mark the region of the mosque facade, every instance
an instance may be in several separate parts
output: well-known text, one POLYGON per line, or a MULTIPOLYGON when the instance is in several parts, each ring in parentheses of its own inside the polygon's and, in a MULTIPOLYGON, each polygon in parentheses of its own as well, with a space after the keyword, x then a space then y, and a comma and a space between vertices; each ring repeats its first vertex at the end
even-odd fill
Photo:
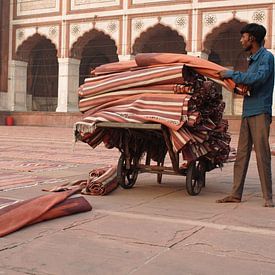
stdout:
MULTIPOLYGON (((265 47, 275 54, 275 0, 240 0, 236 1, 220 0, 0 0, 0 110, 21 111, 78 112, 78 102, 77 89, 93 68, 106 63, 132 59, 137 53, 154 52, 166 52, 187 54, 207 59, 234 70, 247 70, 247 57, 240 45, 240 28, 246 24, 254 22, 264 25, 267 30, 265 47)), ((242 97, 223 90, 223 94, 226 104, 225 115, 241 115, 242 103, 242 97)))

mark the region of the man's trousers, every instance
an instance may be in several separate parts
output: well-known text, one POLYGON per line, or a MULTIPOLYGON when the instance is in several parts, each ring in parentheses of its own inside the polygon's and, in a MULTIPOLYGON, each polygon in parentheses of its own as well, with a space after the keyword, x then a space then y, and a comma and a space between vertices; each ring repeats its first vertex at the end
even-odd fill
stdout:
POLYGON ((256 155, 257 165, 261 186, 264 199, 268 200, 272 199, 272 186, 271 163, 271 154, 270 149, 269 140, 271 117, 269 114, 262 114, 253 116, 250 117, 242 118, 239 136, 238 146, 236 160, 234 166, 234 172, 232 194, 233 196, 241 199, 243 191, 245 179, 247 172, 248 166, 253 144, 256 155))

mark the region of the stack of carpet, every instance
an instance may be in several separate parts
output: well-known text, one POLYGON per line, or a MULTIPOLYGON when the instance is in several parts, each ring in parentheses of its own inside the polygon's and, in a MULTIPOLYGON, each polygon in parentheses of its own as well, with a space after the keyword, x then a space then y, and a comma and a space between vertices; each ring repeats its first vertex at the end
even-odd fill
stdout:
POLYGON ((79 89, 79 110, 84 113, 84 119, 75 124, 75 139, 87 143, 94 148, 103 141, 109 147, 119 147, 121 141, 111 129, 108 130, 96 127, 98 122, 116 122, 121 123, 125 122, 138 123, 159 123, 167 127, 169 131, 173 149, 177 153, 181 152, 185 161, 189 162, 203 156, 219 167, 228 157, 230 150, 230 136, 228 132, 228 122, 222 118, 225 106, 221 93, 217 87, 217 82, 231 91, 244 95, 248 94, 247 88, 237 85, 231 80, 220 81, 218 72, 225 68, 209 61, 187 55, 159 53, 161 54, 138 54, 135 59, 127 62, 120 62, 103 65, 93 70, 91 78, 86 79, 84 84, 79 89))

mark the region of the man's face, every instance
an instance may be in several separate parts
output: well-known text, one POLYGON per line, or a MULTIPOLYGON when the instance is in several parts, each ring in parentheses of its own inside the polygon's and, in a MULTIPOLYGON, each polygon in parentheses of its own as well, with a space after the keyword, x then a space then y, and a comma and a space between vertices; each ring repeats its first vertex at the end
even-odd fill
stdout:
POLYGON ((250 34, 246 33, 243 33, 241 36, 240 43, 241 41, 242 46, 245 50, 246 51, 250 51, 252 47, 253 38, 252 38, 250 34))

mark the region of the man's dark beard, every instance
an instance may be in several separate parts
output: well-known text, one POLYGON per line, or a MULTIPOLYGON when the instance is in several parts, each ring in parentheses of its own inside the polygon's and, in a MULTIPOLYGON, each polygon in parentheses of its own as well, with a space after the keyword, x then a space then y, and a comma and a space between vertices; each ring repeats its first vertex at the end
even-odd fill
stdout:
POLYGON ((247 52, 251 50, 252 49, 252 45, 249 45, 249 46, 245 48, 246 53, 247 52))

